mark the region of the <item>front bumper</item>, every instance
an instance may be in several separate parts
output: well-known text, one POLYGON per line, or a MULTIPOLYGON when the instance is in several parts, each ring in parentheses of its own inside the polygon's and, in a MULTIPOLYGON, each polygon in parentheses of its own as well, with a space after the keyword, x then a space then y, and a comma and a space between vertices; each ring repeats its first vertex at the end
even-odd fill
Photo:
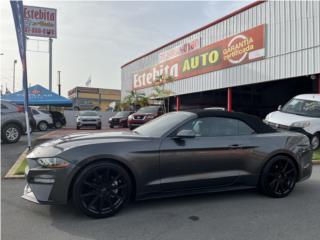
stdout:
POLYGON ((24 189, 23 194, 21 197, 26 200, 36 203, 45 204, 63 204, 67 203, 68 199, 68 190, 71 183, 72 177, 75 171, 76 171, 76 167, 72 164, 65 168, 57 169, 53 169, 43 168, 37 164, 37 162, 33 159, 28 159, 28 166, 25 171, 25 175, 27 183, 24 189))
POLYGON ((79 121, 81 122, 77 122, 77 126, 79 127, 86 126, 101 126, 101 121, 89 121, 85 122, 83 121, 79 121))

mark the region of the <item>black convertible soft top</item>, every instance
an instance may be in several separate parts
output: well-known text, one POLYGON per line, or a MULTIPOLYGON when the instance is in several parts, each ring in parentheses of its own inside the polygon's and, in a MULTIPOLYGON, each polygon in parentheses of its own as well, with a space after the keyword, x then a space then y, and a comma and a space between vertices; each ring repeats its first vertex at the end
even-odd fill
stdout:
POLYGON ((261 119, 255 116, 244 113, 238 112, 230 112, 219 110, 193 110, 189 112, 192 112, 196 114, 200 117, 220 117, 231 118, 240 120, 244 122, 252 128, 257 133, 273 133, 277 131, 271 127, 263 122, 261 119))

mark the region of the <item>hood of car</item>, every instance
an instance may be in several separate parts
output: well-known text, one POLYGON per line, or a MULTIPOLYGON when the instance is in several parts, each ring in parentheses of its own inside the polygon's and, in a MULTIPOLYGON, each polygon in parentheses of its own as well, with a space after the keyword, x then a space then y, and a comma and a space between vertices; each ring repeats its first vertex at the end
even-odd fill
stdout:
POLYGON ((313 118, 310 117, 293 114, 283 112, 279 111, 269 113, 266 117, 266 119, 268 122, 282 125, 289 126, 296 122, 312 120, 313 118))
POLYGON ((48 141, 36 147, 27 157, 28 158, 51 157, 56 156, 60 153, 67 150, 77 147, 92 145, 97 144, 103 144, 124 142, 145 141, 151 138, 149 137, 142 136, 132 132, 103 132, 101 133, 84 133, 68 135, 61 138, 56 139, 48 141))

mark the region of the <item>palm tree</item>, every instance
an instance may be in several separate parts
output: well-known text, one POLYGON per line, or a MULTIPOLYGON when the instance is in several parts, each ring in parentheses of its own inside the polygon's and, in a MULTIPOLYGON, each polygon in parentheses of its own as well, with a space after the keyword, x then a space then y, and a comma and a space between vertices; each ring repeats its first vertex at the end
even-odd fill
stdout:
POLYGON ((165 88, 165 86, 166 84, 171 82, 175 80, 174 79, 172 76, 168 76, 164 77, 161 75, 157 77, 154 83, 155 83, 153 90, 154 91, 150 96, 151 99, 159 99, 163 102, 162 105, 165 112, 169 112, 169 97, 174 94, 174 92, 170 90, 165 88), (166 100, 168 105, 166 107, 166 100))
POLYGON ((148 101, 149 101, 148 97, 143 93, 140 93, 135 90, 130 90, 132 91, 129 91, 127 96, 126 96, 122 102, 123 105, 126 105, 133 106, 134 110, 137 110, 138 107, 142 107, 148 105, 148 101))

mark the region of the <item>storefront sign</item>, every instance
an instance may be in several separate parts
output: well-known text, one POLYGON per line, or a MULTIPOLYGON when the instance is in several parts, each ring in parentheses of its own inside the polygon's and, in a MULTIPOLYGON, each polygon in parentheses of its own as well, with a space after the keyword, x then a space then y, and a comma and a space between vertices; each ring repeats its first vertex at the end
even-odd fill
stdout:
POLYGON ((56 9, 30 6, 24 6, 24 24, 25 34, 28 36, 44 37, 51 38, 57 38, 57 33, 56 22, 57 14, 56 9))
POLYGON ((139 89, 153 86, 156 80, 160 77, 165 80, 170 75, 175 81, 218 70, 263 59, 265 55, 264 33, 265 25, 261 25, 246 31, 204 47, 180 56, 133 74, 133 89, 139 89))
POLYGON ((190 41, 192 42, 185 43, 171 49, 166 51, 159 54, 159 63, 164 62, 177 57, 193 51, 200 48, 200 38, 190 41))

